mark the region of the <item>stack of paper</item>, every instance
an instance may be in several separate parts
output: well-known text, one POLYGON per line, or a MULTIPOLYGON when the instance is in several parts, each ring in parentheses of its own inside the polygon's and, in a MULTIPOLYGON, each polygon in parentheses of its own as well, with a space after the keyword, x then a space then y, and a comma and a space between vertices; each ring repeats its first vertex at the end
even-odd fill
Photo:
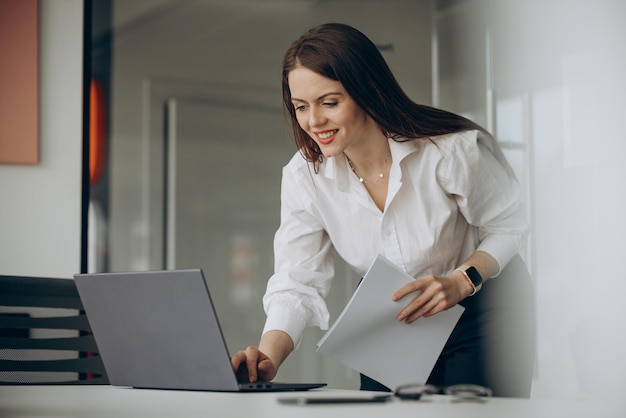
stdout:
POLYGON ((462 306, 458 305, 428 318, 421 318, 411 324, 407 324, 396 319, 397 314, 417 295, 409 295, 397 302, 392 301, 391 297, 394 292, 414 279, 380 254, 372 264, 357 289, 339 317, 318 343, 318 352, 366 375, 392 389, 400 385, 410 383, 425 383, 442 349, 464 310, 462 306))

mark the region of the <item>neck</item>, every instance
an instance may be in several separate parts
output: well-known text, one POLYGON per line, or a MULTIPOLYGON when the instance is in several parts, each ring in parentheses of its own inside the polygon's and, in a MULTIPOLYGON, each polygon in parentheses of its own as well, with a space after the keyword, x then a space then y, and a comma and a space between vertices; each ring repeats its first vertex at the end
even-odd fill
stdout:
POLYGON ((356 167, 362 171, 379 171, 382 167, 386 166, 391 159, 391 153, 388 140, 384 134, 378 130, 375 134, 364 135, 363 138, 353 144, 344 150, 344 153, 356 167))
POLYGON ((386 152, 378 157, 374 155, 370 158, 366 160, 361 160, 361 163, 355 163, 347 153, 344 153, 350 168, 357 177, 361 183, 367 184, 372 183, 378 183, 387 178, 390 170, 392 159, 390 152, 387 146, 386 152))

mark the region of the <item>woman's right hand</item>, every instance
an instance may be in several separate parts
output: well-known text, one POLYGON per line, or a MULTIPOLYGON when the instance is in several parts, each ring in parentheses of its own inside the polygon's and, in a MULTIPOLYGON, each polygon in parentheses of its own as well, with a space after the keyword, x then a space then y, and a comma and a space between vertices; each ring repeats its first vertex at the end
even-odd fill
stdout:
POLYGON ((289 354, 294 348, 294 344, 290 336, 285 332, 278 330, 270 330, 262 335, 259 345, 259 348, 252 346, 240 351, 231 357, 232 366, 236 373, 237 379, 241 382, 272 381, 277 373, 280 366, 289 354))
POLYGON ((231 357, 231 364, 236 373, 239 382, 271 381, 276 375, 278 370, 270 358, 256 347, 250 346, 243 350, 241 350, 231 357))

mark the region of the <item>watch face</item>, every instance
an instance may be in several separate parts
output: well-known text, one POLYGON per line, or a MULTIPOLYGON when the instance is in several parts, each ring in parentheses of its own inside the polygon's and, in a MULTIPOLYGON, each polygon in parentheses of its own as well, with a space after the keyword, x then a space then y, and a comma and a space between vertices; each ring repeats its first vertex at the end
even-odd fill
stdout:
POLYGON ((475 268, 470 266, 466 271, 467 276, 468 276, 474 285, 475 286, 479 286, 482 282, 483 280, 480 274, 475 268))

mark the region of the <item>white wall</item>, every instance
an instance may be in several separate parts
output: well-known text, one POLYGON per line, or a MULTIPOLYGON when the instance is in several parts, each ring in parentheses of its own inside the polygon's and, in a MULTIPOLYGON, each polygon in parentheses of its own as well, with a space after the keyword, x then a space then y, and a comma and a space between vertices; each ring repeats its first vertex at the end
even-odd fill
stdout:
POLYGON ((70 277, 80 269, 81 180, 82 106, 83 2, 75 0, 39 0, 39 43, 40 163, 35 166, 0 165, 0 274, 57 277, 70 277))
POLYGON ((494 32, 495 87, 499 98, 517 98, 527 94, 531 103, 530 128, 533 139, 533 218, 538 316, 538 369, 533 391, 535 397, 576 397, 603 396, 622 397, 626 389, 624 353, 626 349, 626 337, 622 320, 626 316, 624 266, 626 226, 623 213, 626 202, 626 171, 623 161, 626 150, 622 120, 626 113, 625 94, 626 55, 624 51, 626 2, 611 0, 507 0, 492 0, 492 13, 498 17, 494 32))

